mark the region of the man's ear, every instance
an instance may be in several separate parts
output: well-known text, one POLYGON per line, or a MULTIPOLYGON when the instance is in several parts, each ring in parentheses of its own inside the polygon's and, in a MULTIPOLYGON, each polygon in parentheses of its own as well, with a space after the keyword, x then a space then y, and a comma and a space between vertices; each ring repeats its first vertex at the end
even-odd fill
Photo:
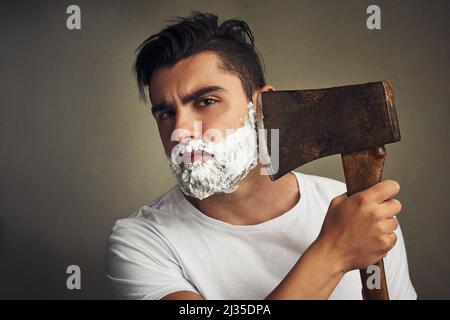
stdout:
POLYGON ((255 91, 252 98, 253 103, 256 104, 257 97, 260 92, 271 91, 275 91, 275 88, 273 86, 269 85, 266 85, 264 86, 258 90, 255 91))

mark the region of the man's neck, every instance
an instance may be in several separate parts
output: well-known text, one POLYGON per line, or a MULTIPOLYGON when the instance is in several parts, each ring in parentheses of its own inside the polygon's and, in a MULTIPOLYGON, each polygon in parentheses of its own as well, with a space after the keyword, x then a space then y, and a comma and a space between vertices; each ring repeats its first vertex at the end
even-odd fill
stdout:
POLYGON ((235 225, 252 225, 261 223, 276 218, 291 209, 300 200, 300 191, 297 182, 297 178, 292 174, 287 174, 275 181, 271 181, 269 176, 260 174, 261 167, 259 163, 239 184, 237 190, 231 193, 217 193, 205 199, 201 200, 186 195, 188 201, 207 216, 235 225))

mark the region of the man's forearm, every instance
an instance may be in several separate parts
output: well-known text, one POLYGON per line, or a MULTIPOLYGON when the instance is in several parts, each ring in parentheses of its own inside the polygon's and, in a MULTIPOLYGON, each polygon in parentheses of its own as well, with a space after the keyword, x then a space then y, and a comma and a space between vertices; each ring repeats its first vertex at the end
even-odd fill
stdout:
POLYGON ((332 251, 328 249, 327 244, 323 241, 316 241, 307 249, 294 266, 282 281, 266 298, 270 300, 319 299, 327 299, 331 294, 345 273, 344 269, 340 261, 339 257, 335 256, 332 251))

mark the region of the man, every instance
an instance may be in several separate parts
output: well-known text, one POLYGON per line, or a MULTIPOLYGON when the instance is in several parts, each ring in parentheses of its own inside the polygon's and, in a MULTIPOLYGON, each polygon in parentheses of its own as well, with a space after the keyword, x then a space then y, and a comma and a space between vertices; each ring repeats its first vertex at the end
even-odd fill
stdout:
POLYGON ((219 26, 217 16, 211 14, 195 13, 187 18, 179 18, 174 24, 145 40, 138 51, 135 68, 140 91, 145 100, 147 88, 163 146, 172 172, 177 180, 177 185, 164 195, 140 209, 129 217, 116 222, 107 247, 107 275, 117 298, 136 299, 361 299, 361 285, 358 268, 364 268, 384 257, 389 291, 392 299, 416 299, 416 294, 409 277, 405 245, 396 217, 402 208, 400 202, 394 198, 399 192, 399 184, 394 181, 384 181, 363 192, 347 197, 344 183, 325 178, 292 172, 274 182, 261 172, 262 166, 258 161, 254 102, 259 92, 275 89, 265 83, 260 60, 254 48, 253 34, 246 23, 240 20, 227 20, 219 26))

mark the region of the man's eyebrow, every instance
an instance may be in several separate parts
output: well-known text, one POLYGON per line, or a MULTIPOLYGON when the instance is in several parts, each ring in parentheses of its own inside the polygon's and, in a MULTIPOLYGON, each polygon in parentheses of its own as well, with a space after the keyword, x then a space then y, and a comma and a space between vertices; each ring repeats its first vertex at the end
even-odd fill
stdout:
POLYGON ((164 110, 168 110, 174 109, 173 106, 164 101, 152 106, 151 110, 152 114, 154 114, 160 111, 164 110))
MULTIPOLYGON (((181 100, 183 104, 186 104, 191 101, 199 98, 205 95, 216 92, 219 92, 228 91, 222 87, 218 86, 208 86, 199 89, 183 97, 181 100)), ((152 114, 156 114, 155 113, 160 111, 170 109, 168 110, 174 109, 173 105, 164 101, 163 101, 153 106, 152 106, 151 110, 152 114)))
POLYGON ((222 87, 218 86, 208 86, 199 89, 188 95, 184 96, 181 100, 183 104, 186 104, 191 101, 199 98, 205 95, 215 92, 220 92, 225 91, 227 90, 222 87))

